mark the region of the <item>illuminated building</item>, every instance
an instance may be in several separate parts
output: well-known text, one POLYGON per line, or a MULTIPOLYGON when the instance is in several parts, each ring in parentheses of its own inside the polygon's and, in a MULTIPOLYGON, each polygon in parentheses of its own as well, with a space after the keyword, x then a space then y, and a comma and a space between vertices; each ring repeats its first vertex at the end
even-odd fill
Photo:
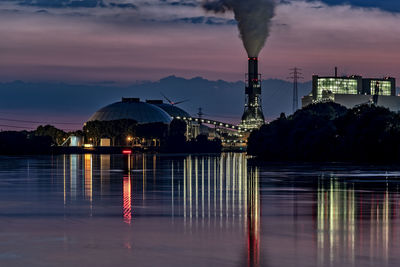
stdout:
MULTIPOLYGON (((161 123, 169 125, 174 118, 182 119, 191 118, 190 114, 184 110, 174 105, 165 103, 161 100, 147 100, 144 102, 137 98, 122 98, 121 101, 113 103, 102 108, 97 111, 89 118, 88 122, 95 121, 112 121, 128 119, 136 121, 139 124, 161 123)), ((199 135, 202 134, 209 136, 215 133, 210 128, 198 121, 192 120, 185 120, 187 124, 187 128, 186 135, 188 140, 195 138, 199 135)), ((133 138, 135 139, 128 140, 130 145, 139 147, 143 145, 146 147, 159 145, 160 141, 152 138, 148 140, 133 138)), ((113 146, 110 140, 111 136, 100 139, 100 146, 105 147, 113 146)))
POLYGON ((335 73, 335 76, 326 76, 322 77, 317 75, 313 75, 312 80, 312 93, 302 98, 302 106, 304 107, 312 103, 319 102, 333 101, 348 108, 352 108, 357 105, 369 103, 373 103, 390 109, 393 111, 400 111, 400 97, 396 97, 396 82, 395 78, 388 77, 382 78, 364 78, 358 75, 338 77, 335 73))

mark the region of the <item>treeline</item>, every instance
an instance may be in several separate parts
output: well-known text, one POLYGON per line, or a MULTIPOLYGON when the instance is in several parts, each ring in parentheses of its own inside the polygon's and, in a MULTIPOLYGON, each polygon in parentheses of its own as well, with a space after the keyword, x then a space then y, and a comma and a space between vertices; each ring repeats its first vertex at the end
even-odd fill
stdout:
POLYGON ((222 144, 220 139, 208 140, 207 135, 199 135, 194 139, 187 141, 185 136, 186 130, 186 123, 183 121, 175 119, 171 122, 168 135, 161 149, 163 152, 174 153, 217 153, 221 152, 222 148, 222 144))
POLYGON ((300 110, 287 118, 283 113, 280 118, 251 133, 248 142, 248 153, 262 159, 272 161, 305 161, 324 162, 328 161, 351 162, 392 163, 400 160, 400 115, 385 108, 367 104, 348 109, 336 103, 329 102, 312 104, 300 110))
POLYGON ((40 126, 35 130, 33 131, 6 131, 0 132, 0 154, 7 155, 35 154, 50 154, 52 146, 61 145, 66 139, 70 134, 79 134, 79 132, 67 133, 50 125, 40 126))
MULTIPOLYGON (((187 141, 185 136, 186 130, 186 123, 178 120, 173 120, 169 126, 162 123, 138 124, 133 120, 117 120, 115 121, 95 121, 86 123, 82 131, 68 132, 58 129, 51 125, 39 126, 35 131, 8 131, 0 132, 0 154, 5 155, 34 154, 49 154, 53 152, 52 148, 61 145, 66 141, 68 145, 68 136, 73 135, 83 137, 85 141, 91 143, 95 146, 99 146, 101 138, 110 138, 112 146, 118 146, 125 147, 132 146, 134 140, 138 139, 139 142, 156 139, 158 143, 155 149, 162 152, 175 153, 209 153, 220 152, 222 148, 221 140, 208 140, 206 136, 200 135, 195 139, 187 141)), ((150 144, 146 142, 145 146, 150 144)))
POLYGON ((203 135, 199 135, 195 139, 187 141, 185 136, 187 127, 186 122, 174 119, 169 126, 165 124, 161 123, 137 124, 136 121, 123 119, 125 120, 105 121, 97 121, 87 122, 83 128, 83 132, 86 140, 91 140, 95 146, 100 145, 100 138, 110 138, 112 146, 128 146, 133 144, 127 141, 127 137, 131 137, 132 140, 139 139, 157 139, 161 145, 157 149, 162 152, 171 153, 216 153, 221 151, 222 147, 221 141, 219 139, 213 140, 208 140, 207 136, 203 135))
POLYGON ((111 145, 116 146, 126 146, 130 144, 127 141, 127 137, 138 138, 153 139, 151 138, 162 140, 166 138, 168 133, 168 125, 162 123, 158 123, 138 124, 135 120, 125 119, 120 120, 108 121, 91 121, 86 123, 83 128, 83 135, 86 139, 91 141, 95 146, 99 146, 101 138, 111 138, 111 145))

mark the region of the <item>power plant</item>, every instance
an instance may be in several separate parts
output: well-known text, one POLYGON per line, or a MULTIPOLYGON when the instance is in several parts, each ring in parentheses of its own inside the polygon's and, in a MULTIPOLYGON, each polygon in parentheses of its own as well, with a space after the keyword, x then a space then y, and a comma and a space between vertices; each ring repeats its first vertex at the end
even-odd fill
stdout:
POLYGON ((369 103, 385 107, 393 111, 398 112, 400 109, 400 97, 396 95, 396 79, 391 77, 377 78, 365 78, 359 75, 343 76, 338 76, 336 66, 335 69, 334 76, 324 76, 312 75, 312 90, 310 94, 302 97, 302 107, 308 106, 310 104, 320 102, 327 102, 331 101, 342 105, 348 108, 352 108, 355 106, 369 103))
POLYGON ((240 37, 248 56, 248 73, 246 76, 246 81, 245 96, 246 96, 244 112, 239 126, 240 130, 249 131, 259 128, 265 121, 262 109, 261 92, 261 77, 258 71, 258 56, 261 50, 264 46, 267 38, 269 36, 271 23, 272 19, 275 15, 276 2, 273 0, 254 0, 250 1, 236 0, 205 0, 202 5, 205 10, 209 12, 218 13, 233 12, 238 28, 240 37))
POLYGON ((241 127, 245 130, 252 130, 258 128, 263 125, 265 121, 262 109, 261 92, 261 76, 258 72, 258 57, 249 57, 248 60, 248 73, 246 76, 246 83, 245 94, 246 96, 244 112, 242 116, 241 123, 241 127))
MULTIPOLYGON (((158 123, 169 125, 173 119, 182 120, 186 122, 186 136, 187 140, 195 138, 201 134, 206 135, 208 139, 212 140, 216 138, 221 139, 222 143, 225 147, 237 147, 241 149, 246 146, 246 142, 250 132, 265 124, 265 120, 262 108, 261 85, 261 76, 258 71, 258 57, 248 57, 248 73, 245 74, 245 100, 244 111, 239 125, 203 118, 201 112, 193 117, 183 110, 175 106, 181 102, 174 103, 164 96, 170 104, 163 103, 163 100, 148 100, 144 103, 138 98, 122 98, 122 101, 114 103, 100 109, 89 118, 88 122, 102 121, 133 120, 142 125, 158 123)), ((130 143, 146 147, 153 146, 159 146, 160 142, 159 138, 155 138, 151 137, 148 141, 146 138, 139 138, 137 141, 134 137, 129 140, 130 143)), ((104 134, 100 141, 100 146, 110 146, 114 137, 104 134)), ((76 142, 71 142, 70 146, 77 146, 76 142)))

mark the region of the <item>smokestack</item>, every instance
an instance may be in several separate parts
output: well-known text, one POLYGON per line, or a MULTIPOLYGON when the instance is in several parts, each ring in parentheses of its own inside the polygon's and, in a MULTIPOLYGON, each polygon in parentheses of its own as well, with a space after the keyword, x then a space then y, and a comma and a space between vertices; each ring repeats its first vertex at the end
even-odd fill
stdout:
POLYGON ((258 82, 258 58, 256 57, 252 57, 248 58, 248 73, 249 85, 250 87, 250 83, 254 82, 258 82))
POLYGON ((270 32, 271 22, 275 14, 275 10, 276 4, 275 0, 203 0, 203 8, 207 11, 218 13, 233 12, 235 19, 238 23, 239 32, 245 48, 249 57, 257 57, 260 51, 263 47, 270 32))
POLYGON ((241 126, 245 129, 251 130, 258 128, 265 123, 264 114, 263 116, 261 101, 261 81, 259 80, 258 65, 258 57, 248 57, 248 67, 247 82, 245 90, 246 97, 246 101, 244 113, 243 113, 241 126))
POLYGON ((335 78, 337 78, 337 73, 338 69, 339 68, 335 67, 335 78))

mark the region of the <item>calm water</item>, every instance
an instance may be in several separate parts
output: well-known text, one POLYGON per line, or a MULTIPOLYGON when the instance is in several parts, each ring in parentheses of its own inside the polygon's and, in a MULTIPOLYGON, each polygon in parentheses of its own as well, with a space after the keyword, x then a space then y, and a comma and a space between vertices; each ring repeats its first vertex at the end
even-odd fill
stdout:
POLYGON ((250 163, 244 154, 224 154, 220 157, 198 156, 161 156, 141 154, 129 156, 115 155, 92 155, 88 154, 41 157, 0 157, 0 266, 264 266, 398 266, 400 262, 400 197, 399 193, 400 169, 346 166, 279 165, 258 166, 250 163))

